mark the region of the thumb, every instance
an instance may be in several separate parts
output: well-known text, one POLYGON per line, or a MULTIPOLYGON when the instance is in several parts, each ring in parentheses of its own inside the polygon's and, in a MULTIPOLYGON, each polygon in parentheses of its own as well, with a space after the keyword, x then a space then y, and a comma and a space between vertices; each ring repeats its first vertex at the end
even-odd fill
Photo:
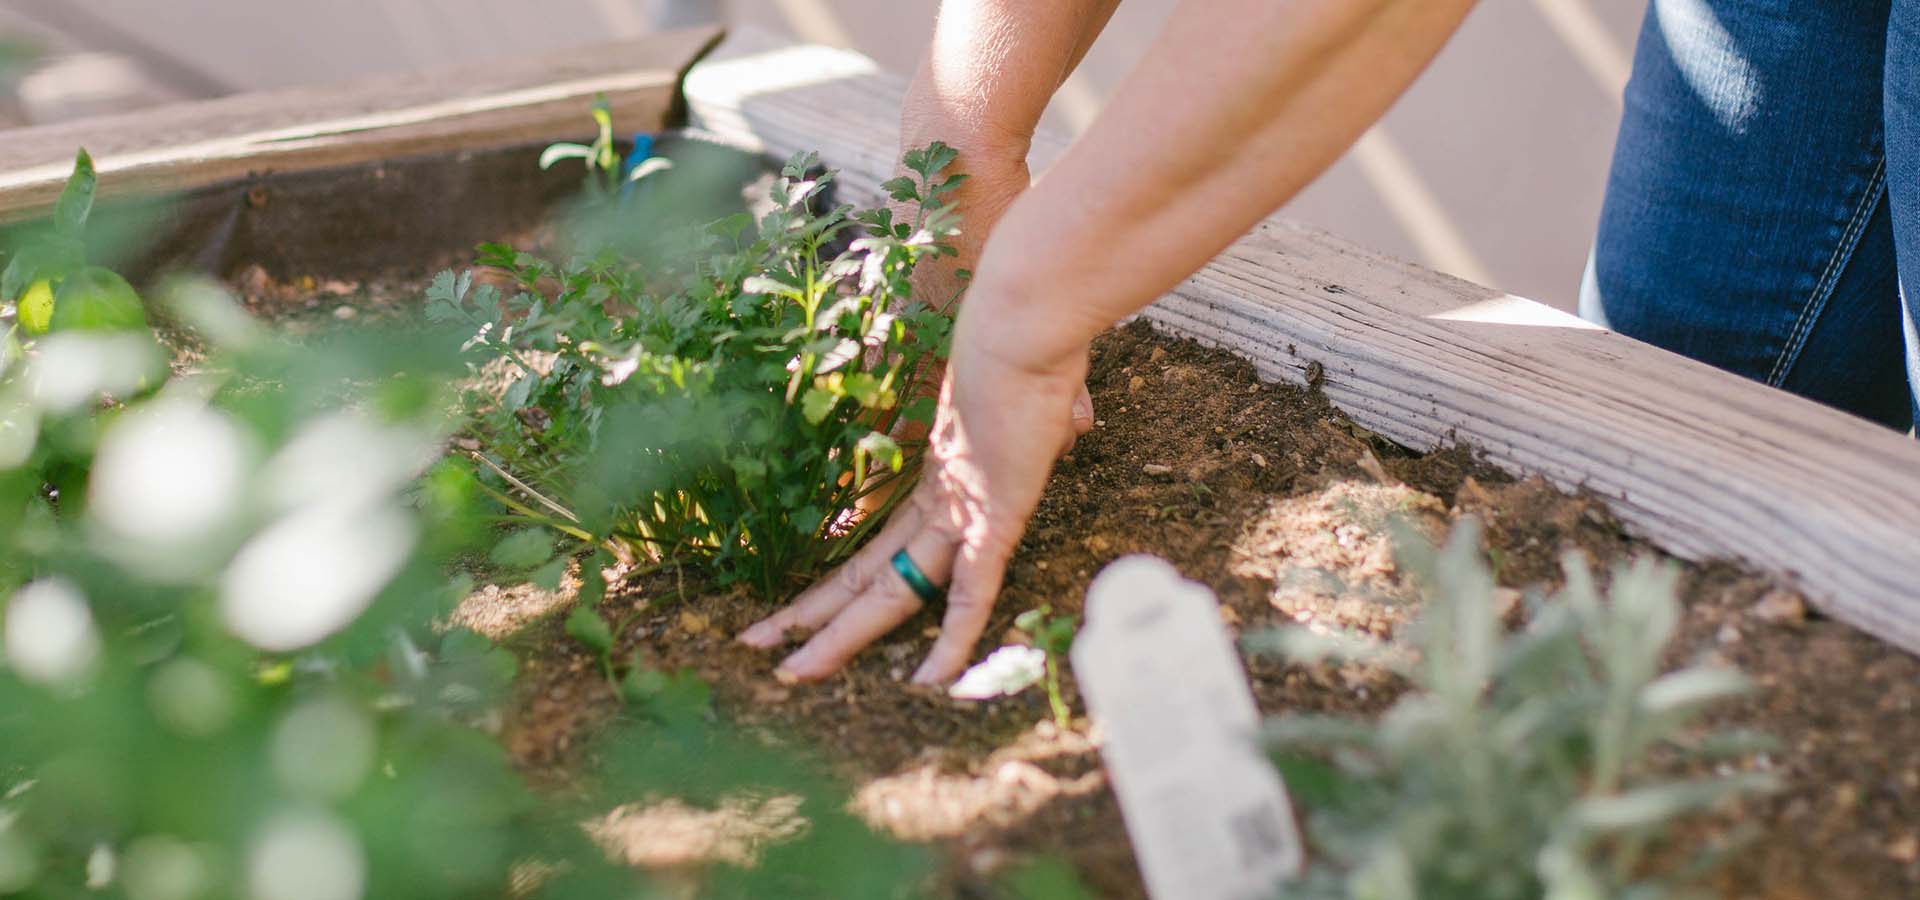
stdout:
POLYGON ((1094 410, 1093 401, 1087 388, 1083 384, 1076 395, 1071 408, 1072 423, 1076 434, 1084 434, 1091 430, 1094 425, 1094 410))

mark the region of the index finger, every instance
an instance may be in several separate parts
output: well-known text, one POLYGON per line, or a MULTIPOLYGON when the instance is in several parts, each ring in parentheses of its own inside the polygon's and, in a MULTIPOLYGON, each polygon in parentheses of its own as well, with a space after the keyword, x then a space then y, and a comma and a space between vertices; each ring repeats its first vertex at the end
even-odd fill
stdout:
POLYGON ((899 510, 874 539, 825 579, 809 588, 784 607, 741 632, 736 639, 742 643, 761 649, 770 649, 786 640, 789 630, 812 631, 827 623, 886 572, 885 559, 906 536, 917 530, 922 515, 918 505, 910 503, 899 510))
POLYGON ((963 542, 954 560, 953 575, 940 634, 928 655, 913 677, 914 683, 931 684, 950 682, 964 670, 980 637, 984 632, 1004 577, 1012 547, 1001 548, 996 544, 983 547, 963 542))

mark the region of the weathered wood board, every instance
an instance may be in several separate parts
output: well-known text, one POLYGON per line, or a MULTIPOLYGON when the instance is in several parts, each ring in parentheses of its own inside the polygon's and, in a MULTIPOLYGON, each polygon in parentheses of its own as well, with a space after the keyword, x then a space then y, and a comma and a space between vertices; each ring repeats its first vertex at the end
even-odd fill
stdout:
MULTIPOLYGON (((1588 489, 1604 497, 1635 531, 1685 558, 1729 557, 1794 580, 1820 610, 1913 652, 1920 648, 1920 443, 1872 424, 1601 329, 1537 303, 1389 259, 1329 235, 1271 218, 1143 314, 1169 330, 1229 349, 1255 363, 1263 377, 1300 382, 1310 360, 1324 364, 1326 394, 1361 424, 1417 450, 1466 441, 1509 470, 1544 475, 1563 487, 1588 489)), ((906 81, 845 50, 787 45, 750 32, 730 38, 687 77, 685 91, 695 123, 780 154, 811 148, 842 173, 845 199, 872 202, 897 153, 898 109, 906 81)), ((1056 134, 1036 140, 1036 169, 1065 144, 1056 134)))
POLYGON ((253 93, 7 132, 0 144, 0 223, 32 218, 49 210, 71 168, 76 148, 85 147, 96 158, 103 196, 182 191, 266 171, 300 171, 413 155, 476 149, 591 134, 587 110, 596 95, 606 95, 621 131, 660 128, 677 104, 679 81, 686 68, 720 37, 718 28, 692 28, 534 58, 456 67, 425 75, 388 76, 331 86, 253 93))

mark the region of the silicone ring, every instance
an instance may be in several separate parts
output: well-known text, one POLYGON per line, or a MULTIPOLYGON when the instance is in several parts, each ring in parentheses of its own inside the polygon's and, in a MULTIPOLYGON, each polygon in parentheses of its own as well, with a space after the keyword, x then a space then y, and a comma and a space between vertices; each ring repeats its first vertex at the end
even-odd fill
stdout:
POLYGON ((918 597, 928 603, 939 603, 945 599, 945 591, 932 582, 911 558, 906 549, 903 548, 894 554, 891 561, 894 569, 918 597))

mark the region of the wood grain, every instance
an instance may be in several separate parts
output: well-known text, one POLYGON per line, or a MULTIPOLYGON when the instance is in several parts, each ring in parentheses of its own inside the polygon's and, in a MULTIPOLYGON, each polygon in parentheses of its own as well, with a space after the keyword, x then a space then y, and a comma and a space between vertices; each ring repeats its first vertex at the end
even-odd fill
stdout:
MULTIPOLYGON (((1731 558, 1794 582, 1820 610, 1912 652, 1920 648, 1920 444, 1873 424, 1593 326, 1549 307, 1420 268, 1277 218, 1262 224, 1142 314, 1166 329, 1229 349, 1254 363, 1264 378, 1302 382, 1309 361, 1324 364, 1326 393, 1359 423, 1409 447, 1425 450, 1457 441, 1470 443, 1510 471, 1541 474, 1564 488, 1585 488, 1603 496, 1634 531, 1686 559, 1731 558)), ((696 123, 780 154, 811 148, 842 173, 843 199, 871 203, 897 152, 898 112, 905 81, 844 50, 780 44, 760 33, 731 37, 686 79, 687 100, 696 123)), ((1056 134, 1036 140, 1036 170, 1065 144, 1056 134)))
POLYGON ((660 128, 676 105, 680 75, 720 36, 717 28, 693 28, 534 58, 451 68, 423 75, 387 76, 340 85, 253 93, 8 132, 0 145, 0 223, 42 215, 56 199, 78 148, 84 146, 97 159, 103 196, 182 191, 266 171, 308 170, 410 155, 450 152, 592 135, 587 110, 595 95, 606 95, 622 132, 660 128))

